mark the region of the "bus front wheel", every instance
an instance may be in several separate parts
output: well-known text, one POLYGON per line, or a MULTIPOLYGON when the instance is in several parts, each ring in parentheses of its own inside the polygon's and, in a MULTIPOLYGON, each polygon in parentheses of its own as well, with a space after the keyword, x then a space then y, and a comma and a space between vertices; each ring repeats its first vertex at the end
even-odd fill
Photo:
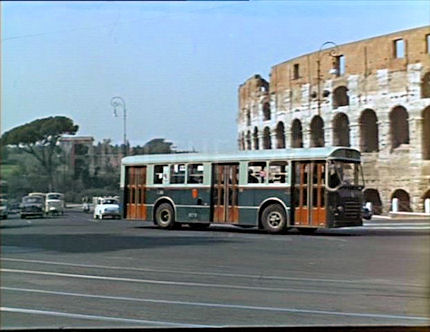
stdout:
POLYGON ((155 220, 157 224, 160 228, 167 229, 171 229, 175 227, 174 212, 173 207, 168 203, 162 203, 156 210, 155 216, 155 220))
POLYGON ((283 233, 286 229, 286 214, 284 209, 281 205, 277 204, 272 204, 265 208, 262 214, 262 225, 265 230, 270 233, 283 233))

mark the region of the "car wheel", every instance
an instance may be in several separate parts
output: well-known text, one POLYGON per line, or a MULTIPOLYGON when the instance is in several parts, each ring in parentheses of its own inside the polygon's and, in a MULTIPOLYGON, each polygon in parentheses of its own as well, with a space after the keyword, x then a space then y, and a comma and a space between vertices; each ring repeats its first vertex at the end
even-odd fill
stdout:
POLYGON ((155 216, 155 220, 157 224, 160 228, 166 229, 170 229, 174 228, 175 224, 175 219, 173 207, 168 203, 162 203, 156 210, 155 216))
POLYGON ((263 227, 267 232, 272 233, 281 233, 286 231, 286 225, 287 223, 285 210, 281 205, 277 204, 272 204, 267 207, 263 210, 261 222, 263 227))

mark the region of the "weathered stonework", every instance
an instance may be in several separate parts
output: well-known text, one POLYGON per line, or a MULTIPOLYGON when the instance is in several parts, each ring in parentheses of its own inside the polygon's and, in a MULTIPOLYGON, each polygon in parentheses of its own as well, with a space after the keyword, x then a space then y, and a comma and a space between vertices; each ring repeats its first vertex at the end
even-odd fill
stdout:
POLYGON ((324 49, 292 59, 272 67, 269 82, 256 74, 239 87, 239 102, 238 129, 240 149, 259 149, 283 147, 300 147, 340 145, 355 147, 362 151, 366 184, 365 198, 372 202, 376 213, 386 213, 390 211, 392 198, 399 198, 401 211, 424 212, 424 200, 430 196, 430 26, 420 28, 413 29, 324 49), (269 119, 264 107, 266 102, 270 104, 269 119))

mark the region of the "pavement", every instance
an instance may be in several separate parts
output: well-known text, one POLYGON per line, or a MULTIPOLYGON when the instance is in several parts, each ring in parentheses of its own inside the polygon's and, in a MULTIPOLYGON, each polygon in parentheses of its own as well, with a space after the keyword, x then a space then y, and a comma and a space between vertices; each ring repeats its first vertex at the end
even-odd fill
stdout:
POLYGON ((166 327, 305 326, 429 326, 430 319, 430 222, 403 220, 393 222, 389 220, 374 220, 365 223, 363 227, 321 230, 312 235, 302 235, 293 230, 285 235, 272 235, 253 229, 241 229, 231 226, 212 226, 206 231, 197 231, 184 227, 179 230, 166 231, 156 228, 151 223, 110 220, 94 222, 91 215, 69 211, 64 217, 22 220, 14 217, 0 222, 1 249, 0 264, 1 287, 0 329, 54 327, 58 328, 93 327, 166 327))

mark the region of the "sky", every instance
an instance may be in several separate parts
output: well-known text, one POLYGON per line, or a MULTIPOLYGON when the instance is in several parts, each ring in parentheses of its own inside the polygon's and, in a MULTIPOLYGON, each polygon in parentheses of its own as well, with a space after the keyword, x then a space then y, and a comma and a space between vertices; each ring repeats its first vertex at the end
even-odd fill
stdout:
POLYGON ((267 80, 272 66, 298 56, 318 50, 324 41, 334 41, 337 45, 430 24, 430 2, 425 0, 405 1, 263 1, 129 2, 1 2, 1 133, 42 117, 61 115, 69 117, 80 127, 77 135, 92 136, 98 141, 109 138, 115 144, 123 141, 123 108, 117 107, 119 117, 113 117, 112 97, 119 96, 125 101, 127 120, 127 137, 131 145, 141 145, 153 138, 165 138, 181 150, 195 150, 203 152, 229 151, 237 148, 238 87, 252 75, 259 74, 267 80))

